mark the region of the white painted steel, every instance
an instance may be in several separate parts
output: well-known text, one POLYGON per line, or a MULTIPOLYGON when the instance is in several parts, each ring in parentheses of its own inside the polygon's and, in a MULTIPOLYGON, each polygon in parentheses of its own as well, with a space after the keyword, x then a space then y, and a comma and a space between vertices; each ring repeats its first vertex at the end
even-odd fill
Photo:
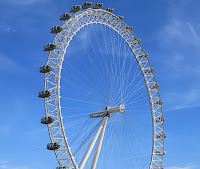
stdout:
POLYGON ((107 118, 104 118, 102 121, 101 125, 100 126, 94 136, 88 148, 81 161, 79 167, 79 169, 84 169, 82 168, 86 165, 85 164, 87 161, 91 153, 91 151, 92 151, 94 146, 101 131, 105 124, 106 122, 107 124, 107 118))
POLYGON ((100 135, 96 149, 93 159, 93 160, 92 164, 91 169, 95 169, 96 167, 100 152, 103 140, 106 127, 107 123, 108 117, 104 117, 105 121, 104 126, 103 124, 103 128, 100 135))
POLYGON ((124 112, 125 108, 124 104, 120 104, 120 105, 113 107, 106 107, 106 109, 104 110, 99 111, 91 113, 90 116, 90 118, 96 118, 99 117, 97 118, 102 117, 109 116, 113 113, 119 112, 122 113, 124 112))
POLYGON ((78 167, 71 152, 67 139, 64 128, 62 118, 60 102, 60 81, 61 75, 62 65, 64 58, 65 53, 68 47, 70 42, 77 32, 87 25, 96 23, 108 26, 119 34, 126 42, 129 46, 133 53, 137 61, 143 76, 146 86, 148 92, 151 109, 152 116, 153 134, 152 155, 149 168, 153 169, 157 166, 162 166, 163 155, 158 156, 155 152, 158 150, 164 150, 164 139, 156 139, 156 134, 164 134, 164 122, 160 123, 154 120, 159 117, 163 117, 162 105, 154 105, 153 103, 160 98, 159 90, 150 88, 151 84, 157 83, 153 72, 147 74, 144 72, 146 68, 151 67, 148 57, 138 57, 141 53, 146 53, 140 43, 135 44, 131 42, 136 38, 135 34, 131 31, 124 31, 124 29, 127 25, 123 21, 119 20, 117 16, 104 10, 100 9, 90 9, 73 14, 72 18, 65 22, 63 26, 62 25, 63 31, 57 35, 53 43, 56 44, 56 49, 50 52, 49 53, 47 64, 52 66, 53 68, 51 72, 45 74, 45 78, 44 89, 50 90, 52 94, 49 98, 45 98, 45 110, 46 116, 51 116, 55 119, 54 123, 48 125, 48 129, 51 141, 54 142, 59 142, 62 147, 58 150, 54 151, 60 166, 65 166, 70 169, 78 169, 78 167))

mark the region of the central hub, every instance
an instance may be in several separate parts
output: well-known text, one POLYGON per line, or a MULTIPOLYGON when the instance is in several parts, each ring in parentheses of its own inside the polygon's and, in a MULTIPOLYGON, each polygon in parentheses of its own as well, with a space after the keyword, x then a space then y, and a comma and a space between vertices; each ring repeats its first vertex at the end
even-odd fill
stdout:
POLYGON ((94 112, 90 114, 90 118, 94 118, 105 117, 110 117, 110 114, 119 112, 122 113, 124 112, 125 108, 124 104, 119 104, 118 106, 112 107, 106 107, 105 110, 94 112))
POLYGON ((119 112, 123 113, 125 109, 125 108, 124 104, 119 104, 118 106, 112 107, 106 107, 105 110, 107 110, 108 113, 112 113, 119 112))

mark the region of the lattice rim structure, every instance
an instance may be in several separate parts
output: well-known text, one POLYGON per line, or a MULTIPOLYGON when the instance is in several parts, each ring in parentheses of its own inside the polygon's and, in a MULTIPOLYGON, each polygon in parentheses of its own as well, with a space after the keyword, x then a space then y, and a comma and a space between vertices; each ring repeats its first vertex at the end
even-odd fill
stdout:
POLYGON ((47 65, 52 65, 52 70, 45 74, 45 78, 44 89, 51 91, 51 96, 44 99, 46 116, 50 116, 54 118, 54 122, 47 125, 51 141, 52 142, 57 142, 60 144, 60 148, 54 151, 57 159, 60 166, 64 166, 70 169, 77 169, 79 168, 72 154, 68 143, 63 124, 62 119, 60 100, 60 84, 62 65, 66 51, 71 41, 78 31, 90 24, 101 24, 107 26, 111 28, 119 34, 126 42, 130 48, 134 55, 137 61, 143 76, 146 86, 148 93, 151 109, 152 119, 153 136, 152 155, 150 161, 150 169, 161 169, 164 152, 164 138, 160 139, 156 136, 160 135, 164 135, 164 121, 159 121, 156 119, 160 118, 164 119, 163 117, 162 104, 158 87, 155 76, 153 71, 146 71, 148 68, 153 69, 149 61, 147 53, 144 50, 139 40, 131 30, 127 31, 126 27, 129 26, 124 22, 117 16, 112 13, 105 10, 99 9, 95 9, 89 8, 89 9, 75 13, 73 14, 71 18, 64 23, 62 27, 63 30, 57 34, 53 42, 56 46, 55 50, 50 51, 48 56, 47 65), (157 87, 151 87, 156 84, 157 87), (137 41, 137 43, 133 43, 133 41, 137 41), (138 57, 144 55, 146 57, 138 57))

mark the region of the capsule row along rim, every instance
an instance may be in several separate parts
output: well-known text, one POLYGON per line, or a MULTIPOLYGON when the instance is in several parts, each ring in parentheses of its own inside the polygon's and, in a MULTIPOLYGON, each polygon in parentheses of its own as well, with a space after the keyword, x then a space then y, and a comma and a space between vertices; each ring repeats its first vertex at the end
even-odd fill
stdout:
MULTIPOLYGON (((82 6, 80 5, 76 5, 71 8, 70 12, 73 13, 79 12, 79 11, 83 9, 87 9, 92 7, 92 2, 85 2, 82 6)), ((47 73, 51 71, 52 70, 52 66, 50 65, 42 65, 44 66, 40 67, 40 73, 47 73)), ((50 116, 45 116, 47 117, 43 117, 43 123, 41 118, 41 123, 44 124, 50 124, 54 122, 54 118, 50 116), (44 118, 49 119, 51 119, 51 123, 45 123, 45 122, 44 118)), ((44 51, 49 51, 49 52, 55 49, 56 47, 56 45, 52 43, 48 43, 50 44, 46 44, 44 48, 44 51)), ((57 33, 55 34, 62 32, 63 29, 62 26, 56 25, 58 26, 54 26, 51 30, 51 33, 57 33)), ((61 20, 65 21, 70 19, 72 17, 70 13, 63 13, 65 14, 61 15, 60 20, 61 20)), ((44 90, 39 93, 44 92, 45 97, 40 97, 43 98, 50 97, 51 95, 51 91, 45 90, 44 90)), ((100 9, 104 6, 103 5, 102 3, 98 3, 93 6, 93 9, 100 9)), ((151 73, 155 70, 153 68, 149 67, 144 70, 146 74, 147 73, 151 73)), ((156 122, 163 123, 165 120, 166 119, 162 117, 158 117, 157 119, 156 117, 156 122)), ((166 138, 166 135, 164 134, 159 134, 155 137, 158 139, 162 139, 166 138)), ((159 150, 154 153, 157 155, 165 155, 165 151, 159 151, 159 150)), ((141 42, 141 39, 134 39, 132 43, 132 44, 136 44, 135 45, 141 42)), ((150 86, 152 87, 149 88, 153 89, 157 88, 160 86, 156 83, 150 86)), ((164 102, 160 101, 162 100, 158 100, 153 103, 155 105, 160 105, 164 102)), ((137 57, 142 58, 146 57, 148 56, 147 52, 142 54, 137 57)), ((132 31, 133 27, 131 26, 126 26, 126 31, 132 31)), ((113 13, 115 9, 111 8, 107 8, 106 11, 113 13)), ((48 149, 50 150, 50 144, 54 145, 53 144, 55 143, 48 143, 47 148, 48 149), (49 149, 48 147, 49 144, 49 149)), ((65 169, 66 167, 62 166, 64 167, 57 167, 57 169, 65 169)), ((117 16, 122 20, 123 20, 123 16, 117 16)), ((57 145, 57 149, 59 149, 59 145, 57 145)), ((163 167, 159 167, 160 169, 163 167)), ((157 169, 156 166, 155 169, 157 169)))

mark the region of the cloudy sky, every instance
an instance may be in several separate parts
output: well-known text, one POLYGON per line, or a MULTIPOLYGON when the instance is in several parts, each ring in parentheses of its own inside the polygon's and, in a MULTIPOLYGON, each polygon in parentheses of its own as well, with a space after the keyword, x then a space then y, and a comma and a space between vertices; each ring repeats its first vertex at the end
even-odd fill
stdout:
MULTIPOLYGON (((198 0, 157 0, 153 1, 145 0, 117 0, 113 1, 109 0, 102 0, 105 6, 114 8, 116 14, 123 15, 127 24, 133 26, 133 30, 136 35, 142 39, 142 45, 149 54, 149 58, 151 63, 155 69, 155 73, 157 80, 160 85, 160 91, 163 102, 164 114, 166 119, 165 130, 167 136, 165 144, 166 153, 163 165, 166 169, 200 169, 200 149, 199 142, 200 136, 199 131, 200 125, 199 121, 200 117, 200 105, 199 101, 200 97, 200 53, 200 13, 199 9, 200 3, 198 0)), ((81 4, 85 1, 79 0, 5 0, 0 0, 0 52, 1 96, 1 113, 0 134, 1 143, 0 158, 0 169, 47 169, 56 167, 56 160, 53 153, 45 149, 48 138, 48 134, 45 128, 39 122, 44 111, 43 102, 37 98, 37 93, 43 86, 43 79, 38 72, 38 68, 46 62, 46 57, 42 51, 44 44, 52 41, 54 36, 49 34, 49 31, 52 26, 60 24, 59 17, 63 12, 68 12, 72 5, 81 4)), ((94 0, 93 3, 99 2, 94 0)))

